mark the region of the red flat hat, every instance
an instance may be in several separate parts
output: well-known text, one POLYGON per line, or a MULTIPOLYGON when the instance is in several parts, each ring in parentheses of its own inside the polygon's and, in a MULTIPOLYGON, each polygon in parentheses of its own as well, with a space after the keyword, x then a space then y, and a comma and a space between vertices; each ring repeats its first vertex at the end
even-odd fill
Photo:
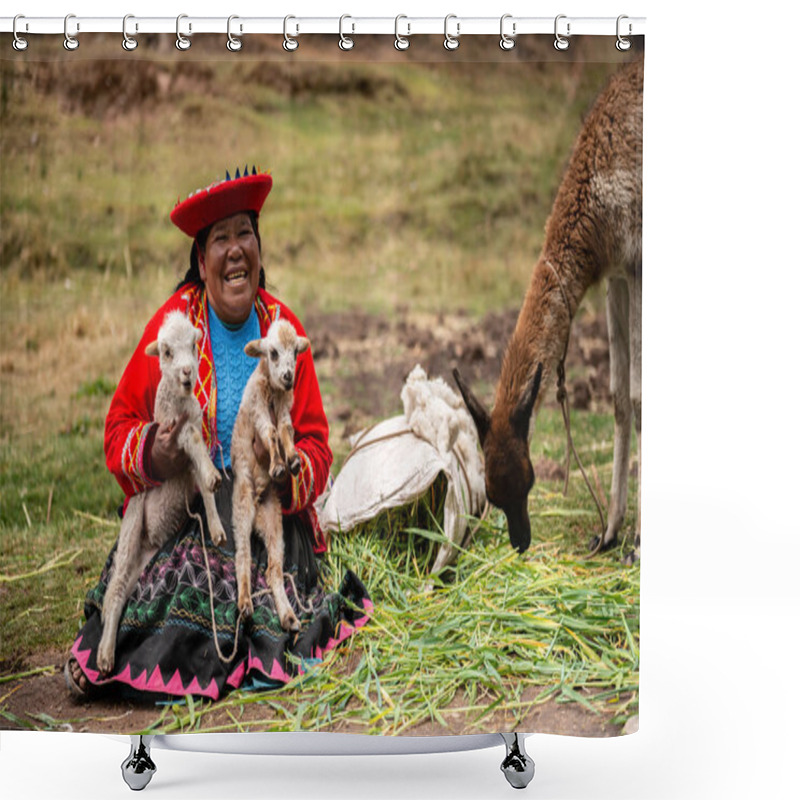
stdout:
POLYGON ((212 184, 196 191, 175 206, 170 215, 171 221, 191 238, 195 238, 198 232, 219 220, 240 212, 251 211, 259 213, 272 187, 272 176, 267 173, 258 173, 254 168, 250 175, 245 167, 245 174, 240 176, 238 168, 234 179, 226 172, 226 179, 212 184))

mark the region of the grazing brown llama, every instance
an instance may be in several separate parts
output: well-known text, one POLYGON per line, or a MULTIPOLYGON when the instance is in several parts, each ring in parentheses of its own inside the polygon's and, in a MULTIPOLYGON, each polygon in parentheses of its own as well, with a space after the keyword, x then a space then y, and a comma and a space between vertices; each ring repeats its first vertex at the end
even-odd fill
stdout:
MULTIPOLYGON (((608 524, 600 542, 596 539, 590 546, 607 548, 616 540, 626 510, 631 423, 635 425, 641 474, 642 144, 643 61, 627 65, 614 75, 595 103, 578 138, 547 223, 543 248, 534 270, 515 329, 504 356, 493 410, 490 415, 455 371, 456 380, 477 427, 485 459, 487 499, 506 513, 511 544, 522 553, 530 545, 531 531, 527 497, 535 479, 528 448, 536 414, 546 388, 552 385, 567 344, 572 319, 587 289, 604 278, 608 285, 606 302, 615 426, 612 485, 608 524)), ((639 491, 635 557, 638 557, 641 508, 641 487, 639 491)))

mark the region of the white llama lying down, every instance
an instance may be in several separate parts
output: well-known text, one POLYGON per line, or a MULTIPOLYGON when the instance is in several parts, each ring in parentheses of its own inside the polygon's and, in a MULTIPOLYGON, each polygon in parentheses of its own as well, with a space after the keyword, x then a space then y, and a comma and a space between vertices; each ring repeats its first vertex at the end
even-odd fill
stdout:
POLYGON ((225 533, 217 512, 213 494, 219 486, 221 478, 208 453, 202 437, 202 410, 193 392, 198 370, 196 347, 200 334, 181 311, 173 311, 166 316, 155 340, 144 349, 149 356, 159 356, 161 375, 155 399, 154 420, 162 426, 173 425, 180 416, 187 413, 188 417, 178 436, 178 446, 189 456, 190 468, 186 472, 130 499, 121 526, 110 579, 103 604, 103 631, 98 650, 97 662, 101 673, 108 674, 114 666, 117 629, 123 608, 143 569, 153 555, 186 521, 190 502, 197 486, 202 496, 212 541, 217 545, 225 541, 225 533))
POLYGON ((283 319, 272 323, 265 338, 249 342, 244 349, 246 354, 260 359, 245 388, 234 428, 231 446, 234 486, 232 519, 236 549, 236 570, 238 589, 238 607, 246 616, 253 613, 251 582, 251 533, 255 529, 266 545, 268 560, 266 583, 273 596, 282 629, 289 631, 299 631, 300 624, 288 600, 283 581, 284 548, 281 505, 275 483, 285 476, 287 464, 293 474, 299 473, 300 461, 294 446, 294 432, 291 420, 296 363, 297 356, 309 348, 308 338, 298 336, 292 324, 283 319), (269 474, 255 457, 253 443, 257 434, 270 456, 269 474))

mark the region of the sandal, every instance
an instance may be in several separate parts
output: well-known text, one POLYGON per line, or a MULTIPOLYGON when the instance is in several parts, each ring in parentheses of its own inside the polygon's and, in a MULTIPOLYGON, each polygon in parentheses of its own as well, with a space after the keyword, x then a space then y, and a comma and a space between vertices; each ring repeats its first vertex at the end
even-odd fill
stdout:
POLYGON ((71 697, 77 702, 85 702, 91 699, 96 693, 96 688, 88 679, 74 656, 70 656, 65 663, 64 668, 64 674, 66 685, 71 697))

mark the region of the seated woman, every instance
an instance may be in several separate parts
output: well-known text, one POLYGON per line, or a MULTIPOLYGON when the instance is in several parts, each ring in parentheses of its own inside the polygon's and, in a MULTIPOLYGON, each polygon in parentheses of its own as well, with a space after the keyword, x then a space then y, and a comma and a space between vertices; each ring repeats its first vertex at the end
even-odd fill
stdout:
MULTIPOLYGON (((101 613, 113 558, 113 549, 97 584, 85 598, 85 623, 72 648, 64 672, 71 695, 83 700, 103 689, 123 685, 158 695, 196 695, 217 699, 225 690, 245 685, 272 686, 288 681, 304 663, 317 659, 367 621, 371 604, 362 583, 348 570, 339 592, 325 593, 320 583, 319 560, 327 548, 318 524, 312 503, 327 484, 332 457, 328 442, 328 426, 310 349, 298 357, 292 414, 296 448, 302 464, 298 476, 290 476, 281 490, 287 593, 303 628, 297 635, 283 631, 265 582, 266 554, 260 537, 253 537, 253 617, 243 622, 238 612, 231 510, 230 442, 243 389, 258 361, 244 354, 245 343, 263 336, 277 318, 288 319, 303 336, 303 327, 288 307, 265 291, 257 218, 273 184, 271 175, 254 171, 199 190, 174 208, 170 219, 193 240, 189 270, 177 289, 151 319, 116 389, 105 424, 105 460, 128 498, 158 484, 185 469, 187 460, 175 443, 181 421, 165 429, 152 421, 155 395, 160 376, 158 360, 145 354, 145 346, 155 338, 166 313, 181 309, 202 334, 198 346, 199 370, 195 393, 203 411, 203 437, 218 468, 226 474, 215 500, 228 539, 220 548, 211 544, 199 496, 192 507, 202 525, 193 518, 147 563, 120 619, 113 672, 102 676, 95 660, 102 631, 101 613)), ((257 458, 268 458, 260 442, 254 442, 257 458)))

